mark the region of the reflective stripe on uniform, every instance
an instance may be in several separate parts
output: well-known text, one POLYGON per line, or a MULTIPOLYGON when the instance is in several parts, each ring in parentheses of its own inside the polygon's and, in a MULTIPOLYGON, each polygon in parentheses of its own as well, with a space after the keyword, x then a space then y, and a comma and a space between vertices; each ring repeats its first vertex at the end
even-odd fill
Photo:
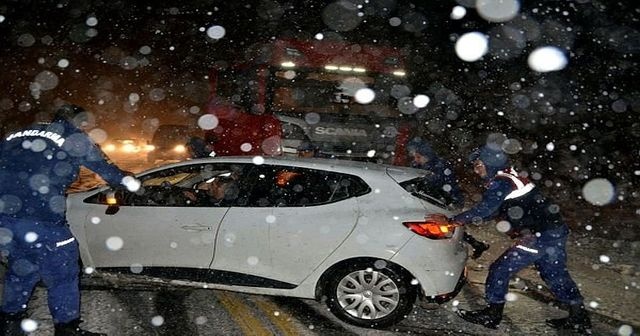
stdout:
POLYGON ((60 247, 68 244, 74 241, 76 239, 74 237, 58 242, 56 242, 56 247, 60 247))
POLYGON ((506 172, 502 171, 497 172, 497 176, 505 177, 510 179, 514 184, 516 188, 510 193, 504 199, 511 199, 520 197, 525 195, 535 188, 535 185, 532 183, 527 181, 526 185, 520 178, 515 175, 515 171, 511 167, 510 172, 506 172))
POLYGON ((538 250, 525 246, 521 245, 516 245, 516 248, 532 253, 537 254, 538 252, 538 250))

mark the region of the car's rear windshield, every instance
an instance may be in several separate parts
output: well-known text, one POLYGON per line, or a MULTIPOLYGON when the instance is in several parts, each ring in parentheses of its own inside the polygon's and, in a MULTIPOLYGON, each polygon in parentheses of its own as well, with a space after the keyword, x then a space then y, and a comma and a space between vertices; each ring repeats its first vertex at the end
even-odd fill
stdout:
POLYGON ((437 186, 430 184, 427 180, 422 177, 418 177, 416 178, 399 183, 402 187, 413 195, 419 198, 432 203, 433 204, 444 208, 448 208, 448 205, 455 202, 447 192, 443 190, 442 186, 437 186))

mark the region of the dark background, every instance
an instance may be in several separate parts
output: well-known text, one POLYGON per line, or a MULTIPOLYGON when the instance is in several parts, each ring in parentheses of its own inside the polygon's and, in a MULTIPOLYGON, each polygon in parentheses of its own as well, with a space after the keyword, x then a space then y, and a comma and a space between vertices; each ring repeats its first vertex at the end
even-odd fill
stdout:
POLYGON ((82 105, 96 114, 96 125, 113 137, 135 134, 148 139, 157 124, 194 121, 201 115, 209 94, 207 74, 213 66, 240 59, 251 46, 284 36, 312 39, 319 32, 327 39, 338 39, 361 44, 391 45, 403 51, 408 57, 412 94, 428 94, 432 101, 420 114, 425 136, 442 155, 455 163, 469 190, 478 182, 469 175, 465 160, 468 151, 497 133, 518 141, 523 148, 514 158, 517 164, 526 168, 543 188, 552 193, 570 216, 573 228, 582 229, 589 223, 597 228, 592 232, 629 238, 638 238, 640 163, 640 95, 637 82, 640 47, 640 8, 636 1, 575 0, 524 2, 517 17, 505 23, 489 22, 478 16, 471 0, 414 2, 389 0, 351 1, 181 1, 44 1, 6 0, 0 4, 0 87, 0 120, 3 133, 49 114, 55 105, 67 101, 82 105), (566 52, 570 64, 561 71, 538 73, 527 67, 527 56, 536 46, 554 45, 566 52), (490 35, 490 51, 482 60, 471 63, 460 60, 453 51, 456 38, 468 31, 477 31, 490 35), (616 187, 616 199, 604 206, 595 206, 583 200, 582 187, 593 178, 605 178, 616 187), (223 26, 227 33, 219 40, 210 39, 204 30, 213 25, 223 26), (467 6, 467 15, 458 21, 449 17, 455 5, 467 6), (99 20, 96 26, 86 24, 90 16, 99 20), (68 67, 57 66, 61 58, 69 61, 68 67), (399 25, 390 24, 395 17, 401 20, 399 25))

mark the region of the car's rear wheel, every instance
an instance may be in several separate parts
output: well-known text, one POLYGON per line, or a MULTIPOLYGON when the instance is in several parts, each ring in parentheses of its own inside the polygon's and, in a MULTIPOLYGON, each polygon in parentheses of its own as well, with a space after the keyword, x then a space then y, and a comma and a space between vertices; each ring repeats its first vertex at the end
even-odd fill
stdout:
POLYGON ((410 312, 416 299, 417 291, 416 286, 411 284, 411 280, 407 273, 390 267, 383 261, 374 263, 360 263, 342 267, 334 272, 329 279, 325 292, 327 296, 327 305, 334 315, 344 321, 361 327, 382 328, 392 325, 401 320, 410 312), (384 267, 380 268, 374 266, 382 263, 384 267))

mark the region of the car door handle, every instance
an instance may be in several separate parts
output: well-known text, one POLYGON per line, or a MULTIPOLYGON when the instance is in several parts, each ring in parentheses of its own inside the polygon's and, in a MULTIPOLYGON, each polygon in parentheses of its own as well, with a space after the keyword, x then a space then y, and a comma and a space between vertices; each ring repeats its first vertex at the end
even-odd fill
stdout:
POLYGON ((211 229, 211 227, 203 225, 185 225, 180 227, 183 228, 181 229, 188 231, 195 232, 206 231, 210 231, 211 229))

